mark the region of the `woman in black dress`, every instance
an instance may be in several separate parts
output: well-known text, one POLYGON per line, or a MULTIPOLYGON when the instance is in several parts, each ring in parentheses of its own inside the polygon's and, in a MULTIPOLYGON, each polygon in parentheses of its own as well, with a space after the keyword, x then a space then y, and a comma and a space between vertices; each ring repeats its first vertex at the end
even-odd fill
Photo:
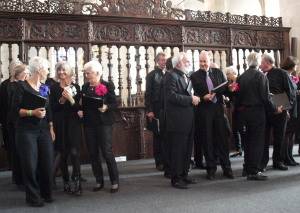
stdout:
POLYGON ((53 114, 54 128, 56 134, 55 149, 60 153, 61 159, 61 163, 60 163, 64 184, 64 191, 68 193, 72 193, 77 195, 81 195, 80 170, 80 150, 81 134, 80 119, 77 113, 80 107, 79 103, 80 97, 80 87, 76 84, 72 83, 72 79, 73 73, 69 64, 65 61, 56 63, 56 79, 59 81, 51 86, 50 100, 53 114), (68 157, 70 156, 73 168, 72 179, 72 184, 70 184, 70 179, 68 169, 68 157))
POLYGON ((96 185, 93 191, 98 191, 102 189, 104 185, 103 175, 103 171, 99 154, 99 147, 106 162, 108 169, 111 185, 111 193, 117 192, 119 188, 119 177, 116 162, 112 150, 112 125, 114 121, 113 116, 113 111, 117 106, 113 83, 100 80, 102 75, 102 67, 100 63, 96 61, 90 61, 84 65, 84 74, 88 82, 82 86, 82 104, 83 112, 81 112, 81 116, 83 116, 85 135, 86 142, 91 159, 93 172, 96 179, 96 185), (103 101, 101 105, 101 100, 103 101))
POLYGON ((53 148, 52 141, 56 138, 53 129, 52 117, 48 99, 49 89, 45 84, 40 83, 46 80, 48 72, 48 61, 40 57, 33 57, 29 63, 29 69, 31 76, 25 81, 18 82, 18 87, 13 98, 13 107, 16 111, 17 115, 16 128, 16 145, 21 161, 26 194, 26 202, 32 206, 39 207, 44 205, 44 201, 49 203, 53 201, 52 196, 52 182, 53 148))

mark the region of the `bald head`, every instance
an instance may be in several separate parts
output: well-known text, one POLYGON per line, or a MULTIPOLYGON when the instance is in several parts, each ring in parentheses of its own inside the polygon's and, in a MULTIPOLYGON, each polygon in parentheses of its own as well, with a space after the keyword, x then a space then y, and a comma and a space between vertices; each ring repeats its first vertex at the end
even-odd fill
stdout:
POLYGON ((207 51, 201 51, 199 55, 199 59, 200 69, 202 69, 206 71, 208 71, 210 66, 210 59, 209 55, 207 51))

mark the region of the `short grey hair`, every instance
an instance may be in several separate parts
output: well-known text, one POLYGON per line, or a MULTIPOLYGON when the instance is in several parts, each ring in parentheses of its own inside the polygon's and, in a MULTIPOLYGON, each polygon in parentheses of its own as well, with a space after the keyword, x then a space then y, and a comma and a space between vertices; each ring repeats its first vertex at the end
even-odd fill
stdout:
POLYGON ((230 74, 237 75, 237 73, 235 69, 231 66, 227 67, 226 67, 224 71, 226 75, 230 74))
POLYGON ((88 62, 84 65, 83 70, 85 71, 89 70, 99 75, 102 75, 102 66, 98 61, 94 60, 88 62))
POLYGON ((184 52, 179 52, 179 53, 175 55, 172 59, 172 64, 174 69, 177 65, 178 65, 180 61, 182 61, 185 56, 186 58, 186 53, 184 52))
POLYGON ((156 64, 161 56, 167 57, 165 56, 167 55, 163 52, 159 52, 155 57, 154 61, 155 61, 156 64))
POLYGON ((74 73, 69 63, 65 61, 62 61, 58 62, 55 66, 55 77, 58 81, 58 71, 62 69, 65 70, 65 71, 67 74, 68 75, 71 77, 75 74, 74 73))
POLYGON ((251 67, 257 67, 259 64, 258 59, 259 61, 259 54, 255 52, 251 52, 253 53, 250 53, 247 57, 248 66, 251 67))
POLYGON ((34 56, 36 57, 31 58, 29 62, 28 68, 31 74, 33 74, 37 72, 42 69, 47 70, 48 70, 49 66, 49 62, 45 59, 41 57, 38 56, 34 56))
POLYGON ((263 54, 261 57, 261 59, 271 64, 272 66, 275 62, 275 61, 273 57, 271 55, 267 54, 263 54))

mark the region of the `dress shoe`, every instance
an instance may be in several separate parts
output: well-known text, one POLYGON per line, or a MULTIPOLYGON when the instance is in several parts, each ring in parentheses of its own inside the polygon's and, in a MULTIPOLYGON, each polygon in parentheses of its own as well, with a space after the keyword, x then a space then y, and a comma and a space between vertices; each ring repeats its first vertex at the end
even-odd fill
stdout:
POLYGON ((295 166, 299 165, 295 162, 290 160, 291 161, 284 161, 284 164, 287 166, 295 166))
POLYGON ((119 184, 114 184, 111 186, 110 193, 115 193, 119 191, 119 184))
POLYGON ((175 188, 182 189, 188 189, 187 182, 186 184, 183 180, 179 180, 179 181, 172 182, 172 186, 175 188))
POLYGON ((183 177, 183 181, 187 184, 196 184, 197 183, 195 179, 188 177, 184 178, 183 177))
POLYGON ((165 171, 164 176, 165 178, 170 179, 171 179, 171 174, 166 172, 165 171))
POLYGON ((239 150, 235 152, 230 155, 230 157, 235 157, 242 156, 242 152, 243 151, 239 150))
POLYGON ((247 175, 247 180, 262 181, 264 181, 268 179, 268 177, 261 172, 256 173, 258 174, 251 174, 247 175))
POLYGON ((38 201, 26 201, 27 204, 32 207, 43 207, 44 206, 44 202, 40 200, 38 201))
POLYGON ((164 166, 162 164, 158 164, 157 166, 156 164, 156 169, 159 171, 164 171, 164 166))
POLYGON ((97 183, 95 187, 93 189, 94 192, 101 191, 99 190, 103 189, 104 185, 103 183, 99 184, 101 183, 97 183))
POLYGON ((234 178, 233 174, 232 169, 225 169, 223 172, 223 176, 230 179, 234 179, 234 178))
POLYGON ((206 178, 209 180, 214 180, 215 178, 215 171, 212 171, 208 170, 207 173, 206 178))
POLYGON ((273 169, 284 171, 288 170, 288 167, 281 162, 279 162, 274 164, 273 165, 273 169))

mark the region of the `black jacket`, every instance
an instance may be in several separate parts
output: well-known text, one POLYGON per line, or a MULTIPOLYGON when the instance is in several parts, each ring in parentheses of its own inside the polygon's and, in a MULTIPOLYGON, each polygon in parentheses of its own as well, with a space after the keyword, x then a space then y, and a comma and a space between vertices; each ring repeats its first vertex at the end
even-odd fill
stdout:
MULTIPOLYGON (((195 95, 200 97, 201 99, 200 105, 201 104, 206 104, 204 100, 203 102, 203 98, 206 94, 210 93, 209 92, 206 81, 207 72, 205 70, 199 69, 199 70, 195 72, 191 75, 191 79, 195 95)), ((226 79, 222 71, 216 68, 210 68, 209 72, 211 73, 209 74, 214 86, 215 87, 225 82, 227 80, 226 79)), ((228 91, 226 87, 221 88, 223 89, 218 90, 218 92, 216 95, 217 99, 217 103, 223 104, 223 99, 222 95, 228 91)))
POLYGON ((271 112, 275 112, 276 108, 271 99, 268 80, 264 74, 256 69, 252 67, 249 68, 249 69, 245 71, 242 75, 237 78, 237 82, 239 85, 239 91, 237 92, 236 101, 236 108, 245 107, 264 107, 267 111, 271 112))
MULTIPOLYGON (((164 75, 161 69, 159 68, 157 68, 152 71, 146 76, 146 85, 145 98, 145 102, 146 112, 150 112, 159 113, 159 109, 158 109, 161 105, 161 99, 160 101, 161 93, 161 88, 162 80, 164 75)), ((154 115, 157 116, 159 115, 154 115)))
MULTIPOLYGON (((83 111, 83 117, 84 125, 87 126, 94 127, 98 125, 111 125, 114 123, 114 119, 113 112, 117 107, 116 97, 115 95, 114 88, 115 90, 114 84, 109 82, 103 81, 100 82, 105 85, 108 90, 108 93, 103 97, 104 99, 104 104, 108 105, 108 109, 107 111, 103 113, 98 110, 92 110, 83 105, 82 107, 83 111)), ((85 95, 95 97, 97 96, 94 91, 96 89, 92 87, 91 88, 89 83, 85 83, 82 87, 81 93, 83 97, 85 95)))
POLYGON ((166 125, 167 131, 181 133, 186 134, 190 132, 193 127, 194 119, 194 114, 192 102, 192 98, 187 91, 187 84, 184 78, 184 73, 179 70, 175 68, 175 69, 166 76, 166 83, 165 87, 166 91, 166 125))

